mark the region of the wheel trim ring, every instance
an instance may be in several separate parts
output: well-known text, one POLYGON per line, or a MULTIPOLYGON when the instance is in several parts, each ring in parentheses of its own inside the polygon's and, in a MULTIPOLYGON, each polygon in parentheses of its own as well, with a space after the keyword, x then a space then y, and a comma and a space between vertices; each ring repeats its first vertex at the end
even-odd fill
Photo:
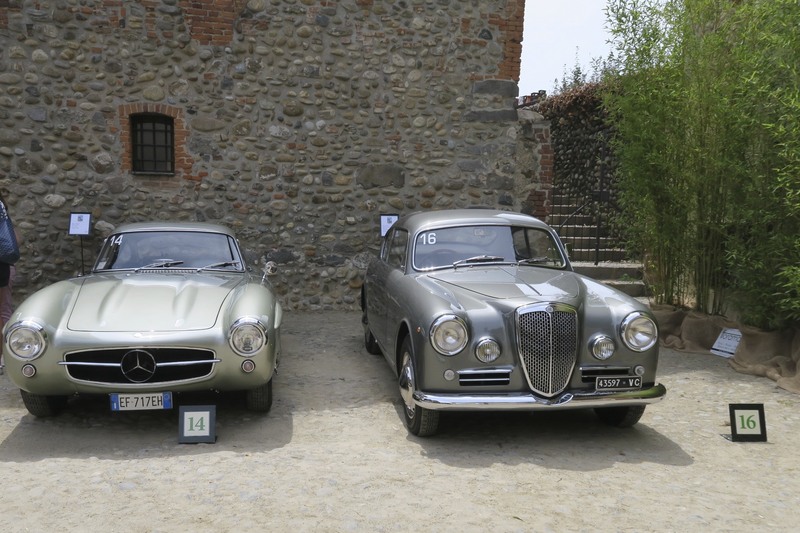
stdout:
POLYGON ((413 420, 415 414, 416 404, 414 403, 413 396, 415 389, 413 363, 410 354, 406 353, 403 357, 403 362, 399 381, 400 393, 404 403, 404 409, 409 420, 413 420))

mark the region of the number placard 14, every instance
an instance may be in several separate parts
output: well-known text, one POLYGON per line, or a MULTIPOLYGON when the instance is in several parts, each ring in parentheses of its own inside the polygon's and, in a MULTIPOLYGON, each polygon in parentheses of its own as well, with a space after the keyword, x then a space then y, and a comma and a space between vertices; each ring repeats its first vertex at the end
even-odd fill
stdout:
POLYGON ((181 406, 179 413, 179 443, 214 443, 216 439, 215 429, 216 405, 208 405, 206 406, 181 406))

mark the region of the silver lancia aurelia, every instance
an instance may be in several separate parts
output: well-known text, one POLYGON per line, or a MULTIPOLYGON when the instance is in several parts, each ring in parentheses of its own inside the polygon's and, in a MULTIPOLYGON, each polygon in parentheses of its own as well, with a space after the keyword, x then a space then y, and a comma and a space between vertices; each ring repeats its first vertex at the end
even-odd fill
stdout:
POLYGON ((123 226, 107 237, 89 274, 52 284, 28 297, 15 311, 4 329, 4 352, 6 368, 11 380, 20 388, 25 407, 35 416, 52 416, 64 408, 69 397, 76 394, 107 394, 111 411, 172 408, 175 394, 187 391, 244 391, 248 409, 267 412, 272 404, 272 383, 281 350, 280 333, 282 310, 266 278, 270 265, 261 272, 253 272, 247 267, 234 234, 223 226, 197 223, 138 223, 123 226))
POLYGON ((619 291, 574 272, 558 234, 544 222, 527 215, 489 209, 461 209, 410 214, 398 219, 385 234, 378 257, 370 263, 362 290, 361 302, 365 344, 368 353, 383 354, 398 378, 404 421, 410 432, 421 437, 436 433, 442 411, 551 410, 593 408, 602 421, 620 427, 637 424, 647 405, 663 399, 667 389, 657 382, 658 327, 647 306, 619 291))

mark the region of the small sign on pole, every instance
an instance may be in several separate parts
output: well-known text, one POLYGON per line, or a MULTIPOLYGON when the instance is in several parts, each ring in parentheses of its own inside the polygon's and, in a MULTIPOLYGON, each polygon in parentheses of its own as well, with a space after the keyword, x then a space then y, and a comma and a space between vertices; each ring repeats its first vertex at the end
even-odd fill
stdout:
POLYGON ((399 216, 398 214, 383 214, 380 216, 381 224, 381 237, 384 237, 393 224, 398 220, 399 216))
POLYGON ((180 406, 179 411, 179 443, 216 443, 216 438, 215 429, 216 409, 216 405, 206 405, 204 406, 180 406))
POLYGON ((767 442, 767 436, 764 407, 763 404, 730 404, 729 407, 731 427, 731 440, 734 442, 767 442))
POLYGON ((91 214, 83 212, 73 212, 70 214, 69 235, 77 235, 80 237, 81 251, 81 275, 85 274, 85 266, 83 248, 84 248, 83 237, 89 235, 91 231, 91 214))
POLYGON ((86 236, 90 234, 91 226, 91 214, 87 213, 71 212, 70 219, 69 234, 72 235, 86 236))

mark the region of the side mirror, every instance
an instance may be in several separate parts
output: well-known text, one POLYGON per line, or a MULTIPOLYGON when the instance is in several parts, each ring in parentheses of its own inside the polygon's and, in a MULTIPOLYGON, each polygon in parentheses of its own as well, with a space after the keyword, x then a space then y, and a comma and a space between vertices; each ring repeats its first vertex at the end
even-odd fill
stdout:
POLYGON ((276 263, 272 261, 266 261, 264 264, 262 271, 263 271, 261 282, 263 284, 268 282, 267 280, 268 276, 271 276, 277 273, 278 268, 276 263))

